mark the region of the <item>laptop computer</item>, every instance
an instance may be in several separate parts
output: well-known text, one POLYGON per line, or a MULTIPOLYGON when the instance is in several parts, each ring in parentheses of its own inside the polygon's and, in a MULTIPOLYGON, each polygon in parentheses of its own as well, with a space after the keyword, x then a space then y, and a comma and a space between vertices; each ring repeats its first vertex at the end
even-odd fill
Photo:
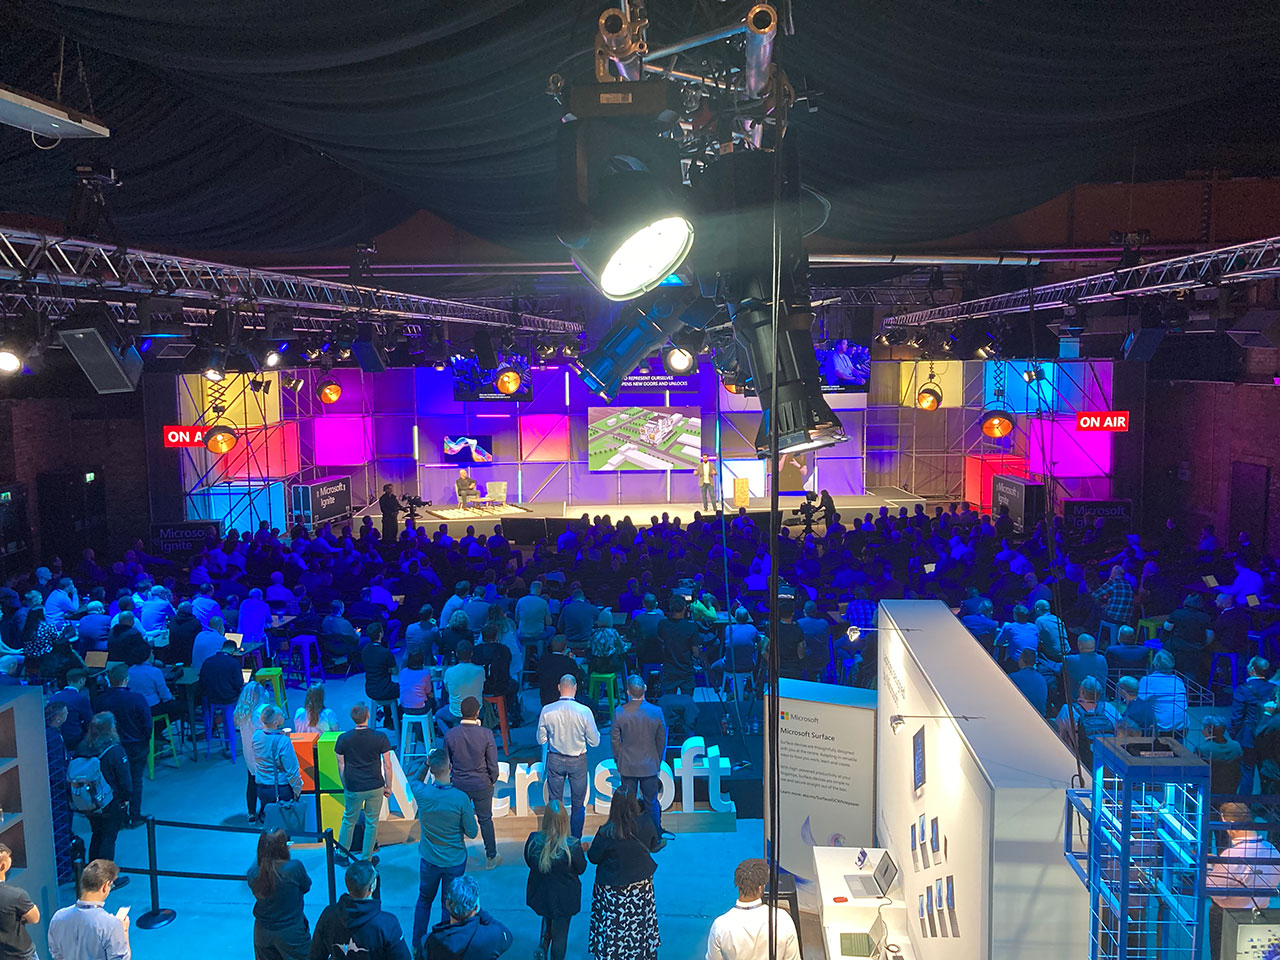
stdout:
POLYGON ((840 956, 845 957, 878 958, 882 955, 882 951, 887 935, 887 929, 882 919, 878 916, 869 931, 865 933, 850 933, 846 932, 840 934, 840 956))
POLYGON ((1216 577, 1211 575, 1206 575, 1201 578, 1205 586, 1209 588, 1215 588, 1219 586, 1219 583, 1216 577))
POLYGON ((885 896, 896 878, 897 868, 887 852, 882 854, 872 870, 844 876, 852 897, 857 898, 873 898, 885 896))

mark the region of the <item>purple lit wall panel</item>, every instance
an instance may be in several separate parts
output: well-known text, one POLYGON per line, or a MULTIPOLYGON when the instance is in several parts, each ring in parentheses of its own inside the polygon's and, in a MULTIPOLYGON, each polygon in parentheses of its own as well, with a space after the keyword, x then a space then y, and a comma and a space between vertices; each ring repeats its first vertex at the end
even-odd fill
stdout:
POLYGON ((566 376, 576 380, 576 375, 567 366, 558 366, 545 368, 533 368, 531 372, 533 386, 532 397, 529 401, 519 404, 521 414, 540 414, 565 413, 567 409, 565 397, 565 384, 566 376))
POLYGON ((864 460, 860 457, 852 458, 819 458, 816 467, 817 488, 827 490, 834 496, 865 495, 864 470, 864 460))
MULTIPOLYGON (((367 411, 365 392, 372 377, 364 375, 359 369, 338 368, 331 371, 327 376, 335 380, 341 385, 342 391, 340 398, 334 403, 320 406, 325 416, 346 415, 361 415, 367 411)), ((317 381, 326 378, 322 375, 317 381)))
POLYGON ((1058 395, 1056 409, 1060 414, 1067 414, 1082 410, 1111 410, 1113 363, 1107 360, 1091 361, 1058 364, 1058 372, 1056 384, 1058 395))
POLYGON ((419 495, 425 499, 433 500, 436 505, 454 505, 458 502, 454 482, 457 476, 457 467, 453 465, 443 467, 437 466, 423 466, 418 472, 420 488, 419 495))
POLYGON ((527 462, 522 465, 523 486, 522 495, 524 503, 539 503, 562 502, 569 500, 569 488, 570 468, 564 463, 549 463, 527 462))
POLYGON ((504 464, 478 464, 468 469, 469 473, 476 481, 481 493, 487 495, 489 483, 496 481, 505 481, 507 485, 507 499, 513 502, 519 501, 519 468, 514 462, 504 464))
POLYGON ((417 368, 414 383, 416 397, 415 402, 418 413, 425 416, 456 415, 464 413, 465 404, 454 400, 452 372, 448 370, 437 371, 432 368, 417 368))
POLYGON ((567 415, 560 413, 549 413, 535 414, 523 414, 519 420, 520 442, 520 453, 522 461, 567 462, 570 457, 569 432, 569 421, 567 415))
POLYGON ((583 461, 569 464, 571 500, 580 503, 605 504, 617 503, 618 478, 626 475, 621 473, 593 473, 589 471, 587 463, 583 461))
POLYGON ((378 414, 401 414, 410 415, 415 413, 415 376, 419 368, 392 368, 383 373, 369 377, 373 408, 378 414))
POLYGON ((1030 419, 1026 421, 1027 455, 1030 468, 1033 473, 1050 474, 1060 477, 1097 477, 1110 475, 1112 460, 1112 434, 1102 432, 1077 432, 1074 418, 1030 419))
MULTIPOLYGON (((618 495, 623 503, 649 503, 665 502, 667 498, 667 482, 665 472, 621 472, 616 475, 618 495)), ((673 495, 672 499, 680 499, 673 495)))
POLYGON ((673 472, 671 474, 671 499, 675 502, 701 502, 700 483, 696 472, 689 471, 673 472))
POLYGON ((334 415, 327 413, 317 418, 313 421, 315 459, 318 464, 332 466, 362 464, 373 458, 373 443, 371 421, 370 417, 334 415))
POLYGON ((413 431, 415 420, 410 416, 378 416, 373 419, 373 427, 374 447, 380 457, 413 457, 413 431))

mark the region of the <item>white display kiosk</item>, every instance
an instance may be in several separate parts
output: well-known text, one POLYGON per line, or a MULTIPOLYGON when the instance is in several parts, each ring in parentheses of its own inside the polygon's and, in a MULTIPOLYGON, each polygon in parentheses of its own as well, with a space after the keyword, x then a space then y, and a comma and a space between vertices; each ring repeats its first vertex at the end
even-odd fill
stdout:
POLYGON ((884 601, 879 607, 877 641, 879 666, 876 767, 877 840, 896 860, 911 949, 920 960, 1025 960, 1029 957, 1087 957, 1089 909, 1086 891, 1064 859, 1064 793, 1078 767, 1064 744, 942 602, 936 601, 884 601))

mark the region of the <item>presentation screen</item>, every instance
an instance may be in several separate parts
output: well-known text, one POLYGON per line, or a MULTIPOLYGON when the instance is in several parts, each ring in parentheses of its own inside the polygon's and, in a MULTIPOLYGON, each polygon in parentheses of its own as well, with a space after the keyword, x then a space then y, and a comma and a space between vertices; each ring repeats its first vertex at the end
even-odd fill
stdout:
POLYGON ((816 354, 821 375, 821 392, 826 393, 867 393, 870 374, 870 352, 868 347, 862 343, 846 339, 824 341, 816 345, 816 354))
POLYGON ((516 357, 506 358, 495 368, 482 367, 475 358, 457 356, 451 362, 453 377, 454 399, 458 401, 492 401, 511 402, 528 401, 532 396, 532 383, 527 359, 516 357))
POLYGON ((464 464, 493 462, 493 440, 491 435, 475 435, 469 436, 459 435, 457 436, 446 436, 443 441, 444 460, 464 464))
POLYGON ((597 407, 588 409, 588 469, 598 472, 695 470, 701 457, 701 421, 697 407, 674 407, 650 408, 634 407, 597 407))

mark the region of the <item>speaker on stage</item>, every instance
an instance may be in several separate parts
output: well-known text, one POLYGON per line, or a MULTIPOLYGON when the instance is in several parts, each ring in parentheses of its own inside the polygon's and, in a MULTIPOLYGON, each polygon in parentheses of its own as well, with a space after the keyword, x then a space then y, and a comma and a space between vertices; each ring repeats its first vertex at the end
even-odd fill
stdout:
POLYGON ((1165 334, 1165 330, 1161 328, 1143 328, 1132 332, 1125 341, 1123 353, 1125 360, 1146 363, 1151 361, 1165 334))
POLYGON ((502 526, 504 536, 510 541, 518 544, 533 545, 548 535, 546 518, 523 517, 506 517, 499 520, 502 526))
POLYGON ((562 517, 549 517, 545 519, 546 527, 546 536, 550 539, 556 539, 567 530, 571 519, 562 517))

